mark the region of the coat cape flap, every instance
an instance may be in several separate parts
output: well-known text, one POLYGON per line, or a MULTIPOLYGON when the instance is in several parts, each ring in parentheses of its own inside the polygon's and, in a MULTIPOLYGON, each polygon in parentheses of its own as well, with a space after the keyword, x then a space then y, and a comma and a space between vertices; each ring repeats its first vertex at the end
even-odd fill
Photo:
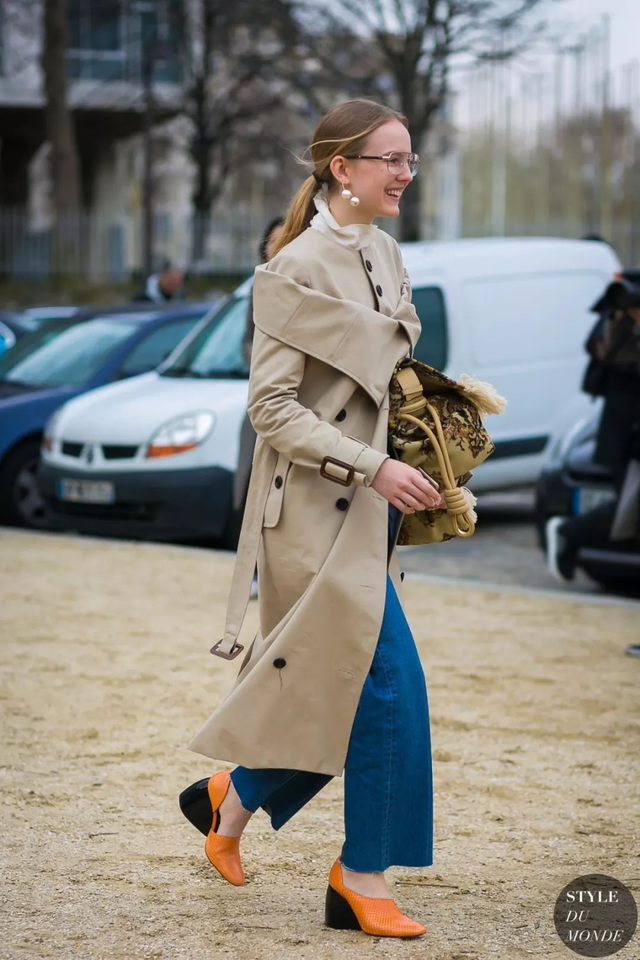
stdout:
POLYGON ((399 359, 412 352, 420 334, 420 324, 405 284, 393 313, 389 316, 355 301, 335 297, 305 286, 288 276, 278 273, 267 265, 256 268, 254 283, 254 324, 262 332, 323 362, 346 374, 362 387, 379 407, 386 393, 395 365, 399 359), (363 349, 363 344, 372 344, 370 349, 363 349))

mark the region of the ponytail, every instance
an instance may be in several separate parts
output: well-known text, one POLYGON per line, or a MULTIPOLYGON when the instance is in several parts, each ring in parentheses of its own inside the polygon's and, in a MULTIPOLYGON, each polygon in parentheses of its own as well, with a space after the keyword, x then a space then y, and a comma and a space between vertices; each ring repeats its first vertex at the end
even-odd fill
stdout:
POLYGON ((282 231, 275 245, 274 256, 286 245, 295 239, 308 227, 316 211, 313 201, 315 196, 320 188, 322 181, 314 174, 307 177, 297 192, 290 206, 285 219, 282 231))

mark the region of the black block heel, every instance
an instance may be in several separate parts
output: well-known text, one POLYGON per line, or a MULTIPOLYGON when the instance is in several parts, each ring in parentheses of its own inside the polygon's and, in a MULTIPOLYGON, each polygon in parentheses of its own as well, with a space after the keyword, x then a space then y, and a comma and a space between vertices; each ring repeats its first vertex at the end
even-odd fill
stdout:
POLYGON ((191 785, 182 792, 179 797, 180 808, 185 817, 202 833, 207 836, 211 828, 213 819, 213 813, 208 792, 209 777, 191 785))
POLYGON ((338 929, 360 930, 362 929, 353 910, 345 898, 344 898, 328 884, 325 901, 325 925, 331 928, 338 929))

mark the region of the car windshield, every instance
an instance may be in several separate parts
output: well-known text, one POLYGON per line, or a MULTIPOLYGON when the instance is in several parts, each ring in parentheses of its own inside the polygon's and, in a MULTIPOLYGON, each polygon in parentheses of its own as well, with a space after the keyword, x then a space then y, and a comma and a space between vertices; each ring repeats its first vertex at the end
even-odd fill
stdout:
POLYGON ((111 351, 129 337, 138 328, 138 324, 124 319, 96 318, 85 322, 55 321, 24 337, 0 361, 0 381, 39 387, 80 386, 89 383, 96 374, 111 351))
POLYGON ((185 349, 175 356, 171 364, 161 371, 163 376, 205 378, 248 378, 249 367, 242 354, 242 343, 246 327, 249 297, 233 297, 222 306, 196 336, 186 345, 185 349))

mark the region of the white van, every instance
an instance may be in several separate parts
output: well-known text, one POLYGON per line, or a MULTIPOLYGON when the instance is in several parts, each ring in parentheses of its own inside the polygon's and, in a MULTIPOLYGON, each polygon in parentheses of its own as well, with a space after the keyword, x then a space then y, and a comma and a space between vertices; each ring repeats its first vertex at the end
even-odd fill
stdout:
POLYGON ((495 239, 402 244, 403 257, 413 285, 413 299, 422 322, 422 334, 414 356, 434 365, 455 379, 465 372, 489 382, 509 401, 505 414, 487 419, 487 426, 497 450, 475 474, 471 484, 475 492, 528 484, 538 478, 550 437, 595 409, 590 398, 579 390, 587 359, 583 344, 596 318, 589 310, 621 265, 606 243, 543 238, 521 239, 495 239))
MULTIPOLYGON (((232 479, 238 459, 240 428, 246 412, 248 371, 241 349, 252 279, 241 285, 215 315, 198 328, 157 371, 94 390, 65 404, 48 423, 38 477, 42 491, 61 525, 94 533, 180 539, 224 536, 233 543, 238 519, 231 510, 232 479)), ((475 474, 471 486, 477 492, 535 482, 550 436, 594 409, 578 388, 586 361, 583 345, 594 318, 588 311, 620 265, 610 247, 599 242, 546 239, 483 239, 403 245, 403 256, 413 285, 413 298, 422 323, 422 334, 414 355, 457 379, 463 371, 492 383, 509 401, 506 414, 486 421, 497 450, 475 474)))

